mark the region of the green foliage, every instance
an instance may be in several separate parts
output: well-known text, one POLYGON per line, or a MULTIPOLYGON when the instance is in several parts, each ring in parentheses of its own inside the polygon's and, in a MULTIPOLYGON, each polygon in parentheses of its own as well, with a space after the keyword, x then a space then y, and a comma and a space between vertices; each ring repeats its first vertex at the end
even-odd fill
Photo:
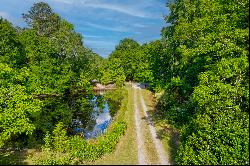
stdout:
POLYGON ((119 44, 117 45, 115 50, 112 52, 107 60, 106 65, 103 66, 107 70, 103 70, 101 79, 104 82, 109 82, 105 80, 110 80, 114 81, 114 79, 121 80, 120 82, 128 81, 131 80, 139 82, 145 82, 149 83, 151 87, 155 90, 157 86, 159 88, 164 88, 166 79, 171 75, 170 72, 165 70, 166 66, 168 65, 170 61, 168 57, 164 56, 166 52, 163 45, 161 41, 158 40, 147 43, 140 46, 137 42, 132 39, 124 38, 126 39, 121 40, 119 44), (114 75, 114 70, 118 71, 114 75), (113 75, 115 78, 110 79, 113 75), (115 68, 114 64, 117 64, 115 68))
POLYGON ((249 81, 248 46, 249 31, 248 18, 248 6, 249 2, 245 1, 239 3, 235 1, 214 0, 210 1, 203 0, 195 1, 188 1, 180 0, 169 4, 171 13, 166 17, 166 21, 172 24, 162 30, 163 43, 167 46, 166 51, 165 58, 170 60, 165 72, 170 74, 166 81, 167 82, 164 93, 158 103, 158 111, 172 124, 179 129, 181 136, 181 144, 178 150, 175 158, 177 164, 249 164, 249 113, 245 110, 249 110, 249 81))
POLYGON ((37 31, 38 34, 43 36, 44 35, 48 36, 58 29, 59 24, 60 20, 60 17, 52 11, 51 7, 46 3, 44 2, 38 2, 40 3, 35 3, 31 8, 31 9, 27 14, 23 14, 23 17, 28 24, 30 26, 37 31))
POLYGON ((92 95, 92 87, 89 81, 93 79, 99 79, 103 84, 114 83, 119 87, 126 81, 148 82, 153 91, 165 91, 157 103, 157 111, 171 124, 180 131, 181 143, 175 157, 177 164, 249 164, 249 57, 249 2, 245 0, 240 1, 226 0, 199 0, 195 1, 177 0, 167 4, 171 13, 164 19, 171 25, 162 29, 162 39, 141 45, 132 39, 124 38, 116 47, 107 60, 103 60, 91 50, 84 47, 81 35, 74 31, 74 26, 61 18, 45 2, 35 3, 23 17, 30 27, 16 30, 7 20, 0 18, 0 147, 9 146, 9 143, 22 144, 22 140, 30 140, 33 135, 38 141, 44 137, 45 144, 41 157, 37 157, 37 163, 42 164, 77 164, 85 160, 93 160, 104 154, 112 151, 127 127, 122 117, 127 107, 120 103, 124 99, 125 92, 119 89, 105 96, 111 103, 111 114, 117 116, 106 134, 94 140, 84 140, 78 136, 72 137, 67 136, 63 125, 69 126, 73 118, 79 118, 86 124, 90 117, 91 107, 88 100, 92 95), (48 135, 53 132, 53 136, 48 135))
MULTIPOLYGON (((127 38, 123 38, 125 39, 121 40, 119 44, 117 45, 115 50, 119 51, 123 51, 123 52, 128 50, 132 50, 138 48, 140 46, 137 42, 132 39, 127 38)), ((115 53, 117 52, 113 52, 110 56, 113 58, 119 58, 119 56, 123 56, 115 53)))
POLYGON ((140 49, 140 45, 135 41, 132 39, 124 38, 126 39, 121 40, 119 44, 117 45, 115 50, 110 54, 108 61, 109 64, 109 62, 113 63, 112 62, 117 64, 116 67, 119 63, 119 68, 121 68, 121 71, 118 72, 123 74, 118 78, 119 82, 124 82, 124 80, 132 80, 134 79, 134 75, 136 72, 136 70, 139 58, 136 54, 139 49, 140 49))
POLYGON ((152 90, 158 90, 158 91, 164 88, 166 83, 166 80, 170 78, 171 74, 170 70, 169 72, 170 66, 170 62, 171 62, 170 58, 165 54, 167 54, 166 50, 164 46, 160 40, 156 40, 151 42, 147 44, 144 44, 141 49, 143 53, 140 59, 141 59, 140 63, 138 65, 139 70, 138 73, 142 77, 137 80, 140 81, 149 83, 152 90), (143 66, 143 68, 140 67, 143 66))
POLYGON ((54 130, 53 131, 53 145, 55 150, 60 152, 64 152, 64 151, 66 148, 67 143, 67 139, 68 139, 66 135, 67 135, 67 133, 64 129, 64 126, 62 122, 59 122, 56 126, 54 130))
POLYGON ((3 19, 4 18, 0 18, 0 62, 2 63, 6 63, 12 67, 21 68, 26 61, 26 56, 22 46, 20 42, 16 31, 8 21, 3 19))
POLYGON ((193 95, 194 101, 198 103, 198 105, 195 117, 191 122, 191 128, 186 128, 182 134, 189 138, 183 140, 183 144, 180 148, 177 160, 180 162, 188 164, 199 164, 197 163, 206 164, 248 164, 249 160, 248 158, 249 150, 249 114, 247 111, 249 108, 249 90, 247 74, 248 66, 247 57, 243 57, 239 58, 235 58, 225 59, 213 66, 210 71, 200 74, 200 85, 195 88, 193 95), (194 151, 187 155, 186 151, 194 151))
POLYGON ((35 127, 30 118, 30 115, 36 112, 40 111, 40 101, 36 100, 33 100, 32 96, 25 91, 25 87, 18 83, 23 81, 22 78, 22 74, 17 74, 15 70, 11 68, 6 64, 0 63, 0 102, 0 113, 1 111, 0 118, 0 147, 4 146, 5 143, 23 133, 27 135, 31 134, 35 128, 35 127))
POLYGON ((45 142, 44 147, 45 149, 49 149, 49 151, 52 146, 52 142, 51 135, 50 136, 49 132, 47 132, 43 140, 44 140, 44 144, 45 142))
POLYGON ((126 123, 123 121, 117 121, 119 122, 114 122, 114 124, 112 124, 112 130, 107 133, 103 136, 100 136, 97 140, 91 141, 86 141, 81 138, 77 136, 74 137, 69 140, 70 154, 72 154, 72 157, 75 157, 80 159, 81 160, 94 160, 98 158, 103 155, 103 154, 112 152, 118 142, 119 139, 121 135, 123 135, 126 129, 126 123))
POLYGON ((122 86, 125 80, 125 78, 124 69, 123 69, 121 60, 117 58, 115 58, 109 61, 105 61, 107 62, 101 67, 100 72, 102 76, 101 78, 101 82, 105 84, 106 84, 114 82, 117 86, 122 86))

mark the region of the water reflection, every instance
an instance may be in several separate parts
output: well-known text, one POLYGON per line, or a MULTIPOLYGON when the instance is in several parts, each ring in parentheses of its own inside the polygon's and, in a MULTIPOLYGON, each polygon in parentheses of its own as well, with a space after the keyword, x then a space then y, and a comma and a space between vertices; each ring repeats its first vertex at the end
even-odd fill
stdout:
POLYGON ((88 139, 89 138, 94 138, 98 136, 99 134, 103 134, 107 128, 110 123, 112 118, 111 117, 109 110, 109 106, 107 101, 105 100, 103 100, 102 96, 94 96, 94 97, 91 101, 91 102, 93 105, 93 109, 91 121, 88 123, 86 128, 79 127, 83 125, 81 121, 78 119, 74 119, 73 124, 74 126, 78 126, 74 128, 75 133, 80 133, 84 135, 84 138, 88 139))

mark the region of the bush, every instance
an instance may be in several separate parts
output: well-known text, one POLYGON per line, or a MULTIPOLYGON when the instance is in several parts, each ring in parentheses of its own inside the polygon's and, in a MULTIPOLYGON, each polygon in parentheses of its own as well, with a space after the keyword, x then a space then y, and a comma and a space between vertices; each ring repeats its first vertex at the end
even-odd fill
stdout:
POLYGON ((182 144, 178 150, 177 163, 186 164, 249 164, 249 113, 247 112, 249 104, 248 94, 246 95, 245 90, 250 91, 246 81, 248 80, 247 75, 248 64, 246 56, 239 58, 233 58, 221 61, 217 63, 207 72, 201 73, 199 77, 200 81, 199 86, 196 87, 192 96, 197 105, 197 109, 195 115, 189 123, 182 133, 182 144))
POLYGON ((63 152, 66 150, 68 142, 67 133, 62 122, 59 122, 56 126, 54 130, 53 131, 53 146, 56 151, 63 152))

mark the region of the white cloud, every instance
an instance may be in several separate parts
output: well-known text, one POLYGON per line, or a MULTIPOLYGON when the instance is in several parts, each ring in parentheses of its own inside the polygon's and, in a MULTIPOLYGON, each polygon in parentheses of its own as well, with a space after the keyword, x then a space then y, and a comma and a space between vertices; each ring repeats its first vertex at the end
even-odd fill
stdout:
POLYGON ((149 26, 143 24, 137 23, 131 25, 135 26, 133 27, 144 28, 149 26))
POLYGON ((146 1, 138 1, 140 2, 134 1, 119 1, 119 3, 114 3, 111 1, 110 0, 105 2, 106 1, 100 0, 47 0, 49 1, 53 1, 59 3, 64 3, 70 5, 70 4, 73 5, 77 6, 81 5, 83 7, 89 8, 87 7, 93 8, 110 10, 118 12, 132 16, 146 18, 155 18, 155 16, 151 13, 144 9, 143 8, 143 7, 147 7, 153 4, 152 2, 150 3, 146 1), (138 5, 134 4, 135 2, 140 4, 142 5, 138 5), (131 3, 126 3, 129 2, 131 3))
POLYGON ((20 25, 24 23, 24 21, 20 18, 16 18, 9 14, 9 13, 2 11, 0 11, 0 17, 4 17, 2 18, 6 19, 12 23, 12 24, 20 26, 20 25))
POLYGON ((150 17, 150 15, 146 13, 142 10, 140 10, 133 8, 130 6, 125 5, 121 4, 102 3, 98 2, 99 3, 92 3, 95 1, 86 1, 84 2, 85 3, 81 2, 85 5, 83 6, 90 7, 104 9, 111 10, 126 14, 133 16, 142 17, 150 17))
POLYGON ((99 45, 100 47, 100 45, 103 46, 115 46, 116 42, 113 41, 99 40, 94 39, 96 40, 86 39, 85 38, 84 43, 89 44, 99 45))
POLYGON ((84 35, 85 38, 99 38, 103 36, 91 35, 84 35))
POLYGON ((2 11, 0 11, 0 17, 2 17, 6 19, 14 25, 17 26, 22 26, 24 23, 23 19, 19 17, 15 17, 6 12, 2 11))
POLYGON ((62 2, 60 3, 72 4, 76 1, 74 0, 49 0, 51 1, 60 2, 58 3, 62 2))
POLYGON ((126 32, 130 30, 126 27, 120 26, 113 27, 109 26, 105 26, 92 23, 88 22, 85 22, 86 25, 96 28, 101 29, 113 31, 122 32, 126 32))

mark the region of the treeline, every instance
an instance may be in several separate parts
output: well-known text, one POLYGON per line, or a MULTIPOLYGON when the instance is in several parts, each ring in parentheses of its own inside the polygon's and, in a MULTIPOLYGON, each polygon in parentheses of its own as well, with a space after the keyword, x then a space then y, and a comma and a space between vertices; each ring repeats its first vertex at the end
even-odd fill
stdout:
POLYGON ((100 68, 100 72, 99 77, 101 82, 105 84, 110 82, 114 82, 118 85, 122 85, 126 81, 132 81, 145 82, 150 83, 152 89, 155 90, 160 89, 160 86, 163 87, 165 83, 165 79, 167 76, 166 67, 169 63, 165 56, 166 50, 164 46, 160 40, 152 41, 152 42, 141 45, 134 40, 133 39, 125 38, 116 46, 115 50, 111 53, 107 59, 104 59, 103 65, 100 68))
POLYGON ((70 127, 72 119, 77 118, 85 122, 89 120, 92 110, 89 100, 93 95, 91 81, 95 76, 98 71, 98 63, 102 58, 84 46, 82 36, 74 30, 74 26, 55 13, 53 11, 47 3, 41 2, 34 4, 31 8, 23 17, 28 24, 28 28, 15 27, 7 20, 0 18, 0 148, 7 148, 11 147, 20 148, 24 146, 29 146, 33 147, 39 144, 43 144, 43 138, 46 133, 51 133, 57 124, 60 122, 65 126, 70 127))
POLYGON ((106 83, 111 81, 121 83, 131 80, 141 82, 146 82, 150 84, 150 88, 154 91, 165 91, 157 103, 157 113, 166 119, 174 127, 180 132, 180 144, 174 157, 176 164, 249 164, 249 61, 249 2, 246 0, 239 1, 229 0, 198 0, 192 1, 178 0, 167 3, 171 13, 164 18, 171 26, 164 27, 161 32, 162 36, 161 40, 140 45, 135 41, 131 39, 125 39, 121 41, 100 70, 100 78, 102 82, 106 83))

